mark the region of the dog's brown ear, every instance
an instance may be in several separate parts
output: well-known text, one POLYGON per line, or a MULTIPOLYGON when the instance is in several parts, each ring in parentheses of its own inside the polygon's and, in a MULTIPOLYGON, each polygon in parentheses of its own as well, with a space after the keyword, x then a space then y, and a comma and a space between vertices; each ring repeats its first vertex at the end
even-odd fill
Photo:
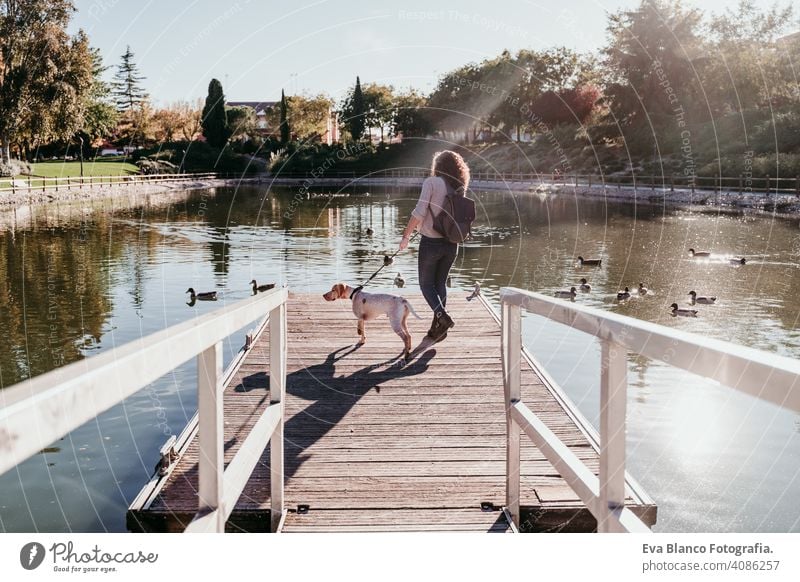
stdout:
POLYGON ((333 290, 336 291, 337 297, 338 298, 342 298, 346 297, 346 285, 342 283, 338 283, 334 285, 333 290))

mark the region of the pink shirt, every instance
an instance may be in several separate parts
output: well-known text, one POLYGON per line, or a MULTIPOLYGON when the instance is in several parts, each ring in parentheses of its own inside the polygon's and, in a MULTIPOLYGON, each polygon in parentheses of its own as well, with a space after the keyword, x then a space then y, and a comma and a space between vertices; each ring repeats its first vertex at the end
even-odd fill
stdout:
POLYGON ((431 176, 424 180, 420 196, 416 206, 412 212, 413 216, 421 220, 421 224, 418 228, 422 235, 432 238, 443 238, 440 234, 433 229, 433 214, 437 214, 442 210, 447 193, 447 188, 443 178, 435 176, 431 176))

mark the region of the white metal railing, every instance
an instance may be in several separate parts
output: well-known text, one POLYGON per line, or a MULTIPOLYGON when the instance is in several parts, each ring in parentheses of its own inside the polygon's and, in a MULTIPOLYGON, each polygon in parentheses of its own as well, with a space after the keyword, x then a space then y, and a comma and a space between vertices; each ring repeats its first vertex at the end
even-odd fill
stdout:
POLYGON ((500 295, 502 314, 502 356, 507 425, 507 465, 506 506, 516 526, 519 522, 520 466, 520 430, 529 437, 577 494, 596 518, 599 532, 649 532, 649 528, 625 505, 625 446, 627 385, 627 351, 632 352, 720 382, 727 386, 794 411, 800 411, 800 362, 784 357, 576 304, 515 288, 501 288, 500 295), (600 452, 599 475, 595 475, 521 400, 521 313, 522 309, 597 337, 601 343, 600 452))
POLYGON ((197 515, 186 531, 224 531, 224 526, 261 454, 274 434, 271 450, 272 492, 271 519, 273 531, 277 529, 283 514, 283 418, 286 366, 286 311, 287 289, 274 289, 128 343, 105 353, 73 363, 0 391, 0 475, 50 444, 148 385, 192 358, 197 356, 198 378, 199 453, 199 503, 197 515), (270 404, 226 469, 224 465, 222 340, 249 324, 265 316, 269 316, 270 350, 270 404))

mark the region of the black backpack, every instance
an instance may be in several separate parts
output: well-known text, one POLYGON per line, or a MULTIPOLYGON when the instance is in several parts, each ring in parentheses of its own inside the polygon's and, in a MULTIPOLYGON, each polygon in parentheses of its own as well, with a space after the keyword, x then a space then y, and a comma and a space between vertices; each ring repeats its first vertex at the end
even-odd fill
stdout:
POLYGON ((446 198, 439 213, 433 216, 433 229, 452 243, 462 243, 469 237, 472 223, 475 219, 475 202, 466 196, 462 188, 457 191, 444 179, 447 190, 446 198))

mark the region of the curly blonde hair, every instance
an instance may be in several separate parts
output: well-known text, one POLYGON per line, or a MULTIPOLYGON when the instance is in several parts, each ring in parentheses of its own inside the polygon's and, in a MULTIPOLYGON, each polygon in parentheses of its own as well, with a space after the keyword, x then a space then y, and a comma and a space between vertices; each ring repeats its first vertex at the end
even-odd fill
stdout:
POLYGON ((444 179, 456 192, 460 189, 465 192, 469 186, 470 176, 470 171, 468 165, 460 154, 449 150, 434 153, 431 170, 431 176, 438 176, 444 179))

